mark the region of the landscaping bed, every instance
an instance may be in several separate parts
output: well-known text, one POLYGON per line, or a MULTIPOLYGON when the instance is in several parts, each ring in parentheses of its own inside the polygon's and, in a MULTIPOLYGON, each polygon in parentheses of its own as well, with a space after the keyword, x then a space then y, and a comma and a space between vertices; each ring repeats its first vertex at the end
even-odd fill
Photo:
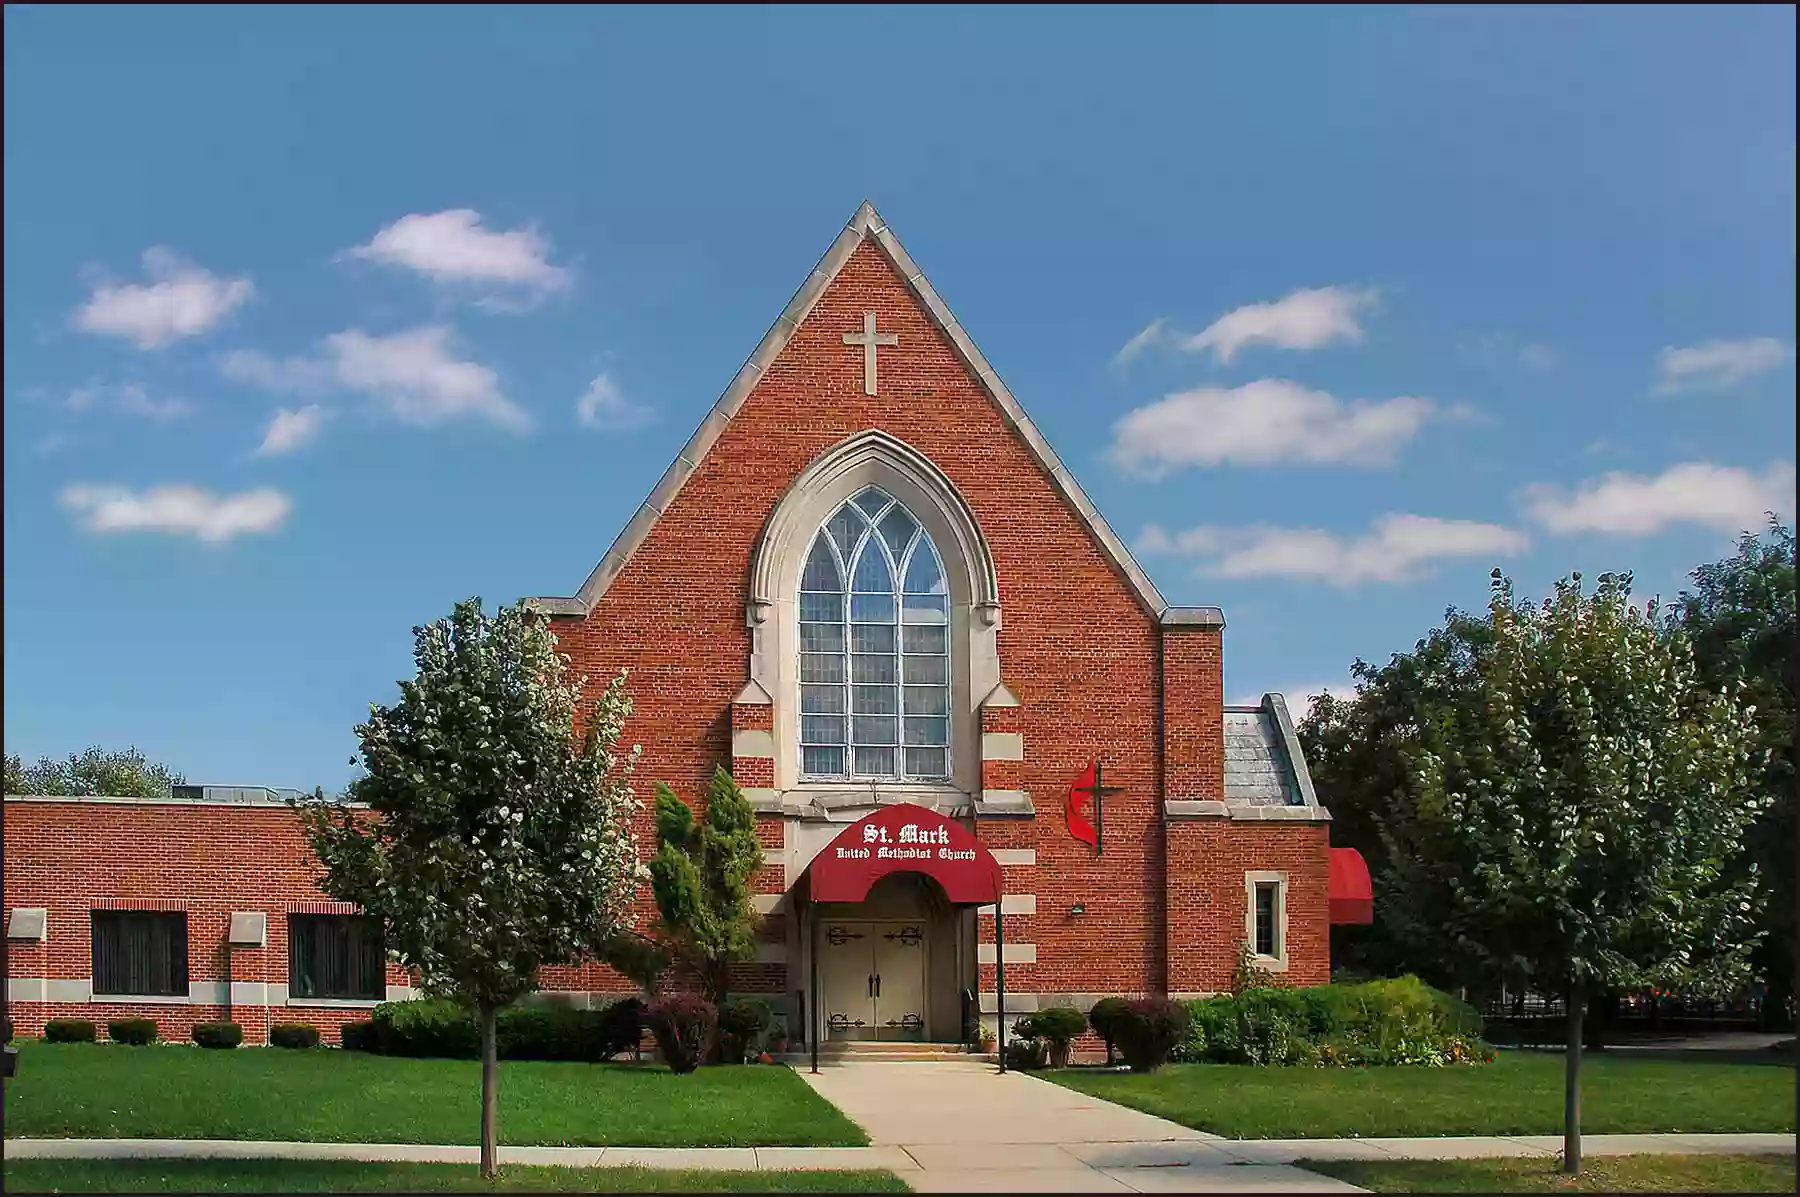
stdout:
MULTIPOLYGON (((1561 1134, 1565 1061, 1555 1053, 1501 1052, 1494 1063, 1477 1066, 1327 1068, 1176 1064, 1146 1075, 1083 1067, 1036 1074, 1044 1079, 1204 1131, 1234 1138, 1301 1138, 1561 1134)), ((1787 1068, 1721 1063, 1632 1059, 1600 1055, 1585 1058, 1582 1067, 1582 1127, 1588 1133, 1794 1132, 1794 1072, 1787 1068)))
MULTIPOLYGON (((480 1063, 466 1060, 400 1058, 327 1049, 210 1051, 195 1047, 25 1043, 20 1049, 19 1074, 6 1084, 7 1137, 128 1137, 297 1141, 474 1144, 479 1133, 480 1063)), ((707 1068, 679 1077, 659 1065, 519 1061, 501 1065, 499 1087, 501 1143, 513 1145, 622 1146, 864 1146, 866 1134, 785 1067, 754 1065, 707 1068)))
POLYGON ((815 1193, 908 1192, 908 1186, 891 1173, 880 1171, 669 1171, 632 1167, 575 1168, 508 1165, 494 1181, 484 1181, 474 1166, 457 1164, 365 1163, 343 1161, 231 1160, 25 1160, 5 1162, 4 1181, 8 1192, 561 1192, 616 1193, 678 1192, 815 1193))
POLYGON ((1539 1158, 1423 1161, 1300 1161, 1300 1166, 1379 1193, 1534 1192, 1687 1193, 1729 1193, 1794 1192, 1795 1182, 1795 1155, 1702 1155, 1638 1155, 1595 1158, 1585 1161, 1581 1173, 1571 1177, 1560 1172, 1560 1160, 1539 1158))

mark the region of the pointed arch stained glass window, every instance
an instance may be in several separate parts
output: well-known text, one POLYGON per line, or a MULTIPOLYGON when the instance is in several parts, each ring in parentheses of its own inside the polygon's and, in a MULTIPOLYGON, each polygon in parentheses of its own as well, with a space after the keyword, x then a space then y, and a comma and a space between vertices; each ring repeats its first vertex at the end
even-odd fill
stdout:
POLYGON ((929 536, 909 510, 879 488, 867 487, 837 509, 814 537, 802 575, 799 596, 801 773, 809 779, 941 780, 949 776, 950 667, 948 594, 942 563, 929 536))

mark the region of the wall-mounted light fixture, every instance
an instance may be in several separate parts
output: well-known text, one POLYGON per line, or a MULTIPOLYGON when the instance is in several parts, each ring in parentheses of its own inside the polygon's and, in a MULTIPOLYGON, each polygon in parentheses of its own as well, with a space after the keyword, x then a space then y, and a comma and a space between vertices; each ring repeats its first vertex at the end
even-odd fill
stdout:
POLYGON ((1071 916, 1080 916, 1085 914, 1085 904, 1078 902, 1071 905, 1069 912, 1071 916))

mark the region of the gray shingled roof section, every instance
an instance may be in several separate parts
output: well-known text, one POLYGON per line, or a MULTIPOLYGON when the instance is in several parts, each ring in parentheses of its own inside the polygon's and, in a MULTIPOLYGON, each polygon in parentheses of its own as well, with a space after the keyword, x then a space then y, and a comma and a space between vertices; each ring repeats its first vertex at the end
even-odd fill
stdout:
POLYGON ((1288 760, 1281 731, 1272 712, 1265 708, 1247 709, 1227 709, 1224 713, 1225 801, 1268 806, 1304 805, 1304 800, 1288 760))

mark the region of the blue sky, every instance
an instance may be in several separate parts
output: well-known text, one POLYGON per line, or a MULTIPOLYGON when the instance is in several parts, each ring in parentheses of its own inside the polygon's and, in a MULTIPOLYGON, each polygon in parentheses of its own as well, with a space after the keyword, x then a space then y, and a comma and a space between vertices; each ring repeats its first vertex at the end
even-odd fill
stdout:
POLYGON ((1643 591, 1668 593, 1794 492, 1795 32, 1792 8, 1525 10, 1040 9, 20 8, 5 9, 5 745, 29 757, 131 742, 199 781, 337 788, 352 776, 353 725, 410 670, 411 630, 461 599, 573 593, 861 199, 871 198, 1171 602, 1224 607, 1228 697, 1344 684, 1352 661, 1406 649, 1452 605, 1480 605, 1493 563, 1535 595, 1568 570, 1634 569, 1643 591))

